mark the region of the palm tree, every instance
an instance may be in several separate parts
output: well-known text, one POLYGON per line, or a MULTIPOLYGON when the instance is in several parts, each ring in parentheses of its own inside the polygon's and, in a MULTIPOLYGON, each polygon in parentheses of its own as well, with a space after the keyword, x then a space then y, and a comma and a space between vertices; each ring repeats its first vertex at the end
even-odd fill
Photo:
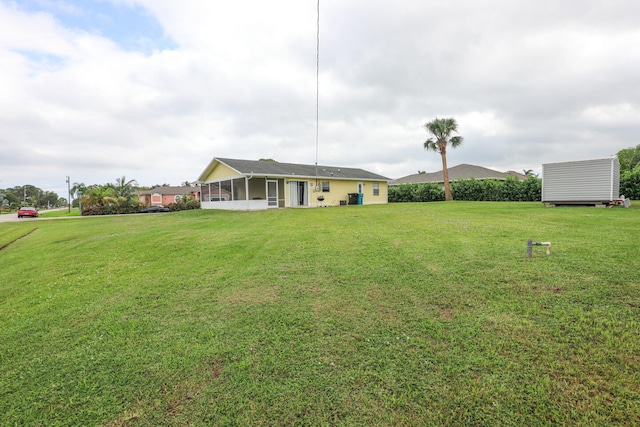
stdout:
POLYGON ((117 205, 119 213, 127 213, 138 207, 139 203, 139 199, 136 193, 137 181, 135 180, 126 180, 125 175, 120 178, 116 178, 116 184, 108 184, 109 187, 113 189, 115 200, 115 205, 117 205))
POLYGON ((131 195, 135 193, 137 184, 137 180, 132 180, 126 181, 125 175, 120 178, 116 178, 116 184, 107 184, 114 189, 116 196, 128 198, 131 195))
POLYGON ((113 204, 117 202, 117 197, 114 193, 113 188, 106 186, 100 186, 89 189, 83 194, 82 199, 83 208, 87 208, 93 206, 108 206, 113 204))
POLYGON ((80 194, 86 192, 87 188, 85 184, 83 183, 74 182, 72 187, 70 189, 70 193, 72 200, 80 197, 80 194))
POLYGON ((458 147, 463 141, 463 136, 451 136, 452 133, 457 133, 457 124, 454 118, 449 118, 441 119, 435 118, 434 120, 425 124, 424 127, 434 138, 430 138, 423 143, 426 150, 432 150, 440 153, 442 159, 444 187, 445 191, 445 200, 448 201, 454 200, 451 194, 446 158, 447 146, 450 145, 452 149, 458 147))

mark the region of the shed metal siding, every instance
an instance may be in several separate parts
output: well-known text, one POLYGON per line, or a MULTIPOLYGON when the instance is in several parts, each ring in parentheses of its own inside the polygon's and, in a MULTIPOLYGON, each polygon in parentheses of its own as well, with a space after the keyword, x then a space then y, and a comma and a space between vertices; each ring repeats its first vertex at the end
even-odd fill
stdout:
POLYGON ((616 157, 610 158, 558 163, 543 164, 542 202, 609 202, 619 197, 620 166, 616 157))

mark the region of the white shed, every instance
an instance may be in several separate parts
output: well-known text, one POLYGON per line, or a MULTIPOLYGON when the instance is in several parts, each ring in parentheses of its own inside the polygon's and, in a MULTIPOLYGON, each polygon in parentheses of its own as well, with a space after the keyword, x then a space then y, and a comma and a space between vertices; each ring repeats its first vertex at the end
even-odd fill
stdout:
POLYGON ((608 204, 619 199, 620 169, 618 158, 614 156, 609 158, 542 164, 542 202, 553 204, 608 204))

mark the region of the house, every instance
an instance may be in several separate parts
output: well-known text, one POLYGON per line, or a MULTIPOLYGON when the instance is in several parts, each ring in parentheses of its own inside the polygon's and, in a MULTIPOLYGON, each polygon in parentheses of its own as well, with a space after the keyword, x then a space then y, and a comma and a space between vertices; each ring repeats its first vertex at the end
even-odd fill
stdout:
MULTIPOLYGON (((482 180, 486 179, 505 180, 509 176, 522 180, 526 179, 526 176, 515 171, 501 172, 491 169, 479 166, 465 164, 461 164, 447 169, 450 182, 463 179, 471 179, 482 180)), ((437 172, 413 174, 394 180, 389 183, 390 186, 412 183, 434 183, 443 185, 444 183, 442 170, 437 172)))
POLYGON ((617 156, 606 158, 542 164, 542 202, 555 205, 570 204, 596 205, 617 203, 621 198, 619 193, 620 181, 620 165, 617 156))
POLYGON ((151 205, 168 205, 183 200, 184 196, 192 200, 200 200, 200 187, 194 186, 162 186, 160 187, 156 187, 152 189, 139 192, 140 202, 146 206, 151 205))
POLYGON ((331 166, 308 165, 270 161, 258 161, 222 158, 214 158, 207 166, 198 178, 201 191, 201 207, 205 209, 256 210, 272 208, 333 206, 351 204, 386 204, 388 200, 387 195, 387 186, 389 179, 383 176, 360 169, 331 166))

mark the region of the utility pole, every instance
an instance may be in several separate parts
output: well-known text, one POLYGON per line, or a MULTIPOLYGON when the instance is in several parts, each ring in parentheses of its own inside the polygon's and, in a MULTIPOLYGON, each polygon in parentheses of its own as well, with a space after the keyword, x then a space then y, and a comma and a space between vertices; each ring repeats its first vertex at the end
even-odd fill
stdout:
POLYGON ((70 189, 70 177, 68 176, 66 176, 66 182, 68 185, 68 212, 70 213, 71 206, 70 189))

